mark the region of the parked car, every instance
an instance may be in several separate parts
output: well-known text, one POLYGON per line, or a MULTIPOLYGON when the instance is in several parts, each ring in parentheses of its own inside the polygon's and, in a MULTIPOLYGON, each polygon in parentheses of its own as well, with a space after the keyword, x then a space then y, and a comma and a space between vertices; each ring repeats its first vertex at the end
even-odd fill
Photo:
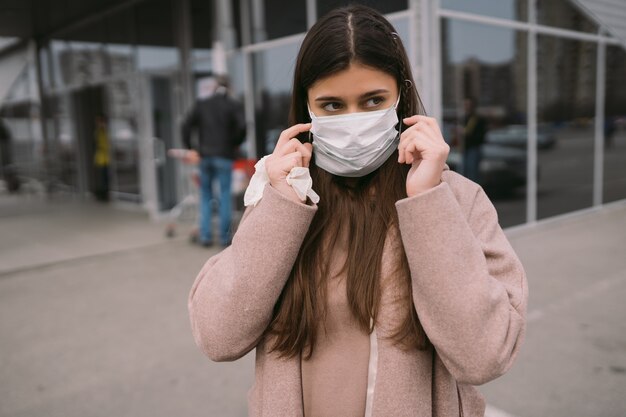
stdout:
MULTIPOLYGON (((509 192, 518 187, 525 186, 527 182, 527 151, 512 147, 487 143, 483 145, 483 157, 480 164, 481 185, 483 188, 500 192, 509 192)), ((458 172, 462 172, 462 156, 458 149, 451 149, 447 162, 448 166, 453 170, 458 172)))
MULTIPOLYGON (((488 131, 485 139, 487 143, 492 144, 518 148, 526 150, 528 137, 528 129, 526 125, 509 125, 501 128, 488 131)), ((538 149, 549 149, 555 146, 556 142, 556 136, 553 128, 547 125, 539 125, 537 131, 537 143, 538 149)))

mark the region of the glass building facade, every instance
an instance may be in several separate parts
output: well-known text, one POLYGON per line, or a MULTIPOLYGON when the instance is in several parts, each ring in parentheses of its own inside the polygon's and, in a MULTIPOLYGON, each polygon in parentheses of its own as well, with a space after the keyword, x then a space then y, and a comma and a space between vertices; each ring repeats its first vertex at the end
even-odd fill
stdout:
MULTIPOLYGON (((253 159, 271 152, 280 132, 286 127, 295 57, 307 28, 328 11, 354 1, 330 0, 183 0, 144 0, 102 9, 96 15, 61 28, 27 46, 31 60, 6 95, 0 113, 14 135, 20 160, 29 164, 31 176, 43 172, 55 182, 48 185, 84 194, 93 189, 93 134, 96 116, 106 116, 111 144, 111 188, 114 199, 138 202, 155 214, 171 208, 187 191, 188 182, 179 166, 165 156, 166 149, 181 146, 179 125, 211 73, 228 72, 235 96, 245 104, 248 135, 245 152, 253 159)), ((473 97, 477 114, 485 121, 486 131, 479 168, 480 182, 496 206, 503 227, 515 226, 626 199, 626 49, 609 31, 570 0, 400 0, 360 1, 386 14, 407 46, 418 87, 428 113, 438 119, 451 150, 448 166, 463 173, 465 101, 473 97)))

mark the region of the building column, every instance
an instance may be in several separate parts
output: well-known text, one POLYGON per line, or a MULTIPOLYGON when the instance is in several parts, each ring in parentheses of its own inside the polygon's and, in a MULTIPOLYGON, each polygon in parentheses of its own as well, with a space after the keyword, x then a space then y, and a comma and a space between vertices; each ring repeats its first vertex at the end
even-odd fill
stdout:
POLYGON ((527 129, 528 133, 527 152, 527 192, 526 223, 534 223, 537 219, 537 169, 538 164, 537 145, 537 35, 535 27, 536 19, 536 15, 535 0, 529 0, 528 5, 528 10, 529 22, 531 26, 528 32, 528 37, 527 60, 528 64, 527 71, 527 129))
POLYGON ((191 28, 190 4, 189 0, 172 0, 172 7, 174 8, 175 18, 174 23, 175 37, 179 51, 180 69, 180 87, 181 117, 190 109, 193 104, 194 99, 191 60, 192 39, 191 28))
POLYGON ((604 162, 604 145, 605 139, 604 135, 605 115, 606 53, 606 44, 604 38, 604 33, 601 29, 599 33, 602 37, 597 46, 597 54, 596 75, 595 120, 594 161, 593 196, 593 206, 599 206, 603 204, 604 162))
POLYGON ((41 57, 41 51, 49 45, 43 44, 40 39, 32 42, 31 47, 34 54, 34 59, 36 79, 36 95, 39 106, 39 112, 38 116, 40 132, 43 143, 43 177, 47 179, 46 190, 47 195, 51 192, 51 187, 53 176, 53 171, 51 166, 52 160, 52 153, 51 142, 48 130, 45 125, 46 118, 50 113, 48 106, 48 100, 44 91, 41 57))

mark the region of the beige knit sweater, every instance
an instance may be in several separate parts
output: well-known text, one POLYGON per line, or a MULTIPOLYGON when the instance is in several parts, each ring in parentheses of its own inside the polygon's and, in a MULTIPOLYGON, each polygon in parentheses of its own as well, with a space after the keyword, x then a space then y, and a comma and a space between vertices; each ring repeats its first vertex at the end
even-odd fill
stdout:
MULTIPOLYGON (((367 388, 366 417, 445 417, 454 416, 477 417, 484 415, 485 402, 475 387, 501 375, 509 369, 518 353, 525 329, 527 285, 524 269, 499 226, 495 209, 481 188, 458 174, 446 169, 442 174, 442 183, 425 193, 396 202, 401 237, 391 237, 385 244, 381 277, 382 295, 379 316, 370 342, 375 351, 370 352, 367 388), (421 322, 434 348, 423 351, 405 351, 396 347, 388 337, 403 314, 396 306, 402 290, 391 273, 393 254, 400 245, 404 245, 411 270, 415 307, 421 322)), ((303 416, 302 358, 281 359, 274 353, 268 353, 264 332, 271 318, 274 305, 287 279, 317 207, 294 202, 267 185, 259 205, 246 213, 230 247, 208 260, 193 283, 188 302, 193 334, 197 344, 213 361, 234 361, 256 347, 255 383, 248 395, 249 415, 266 417, 303 416)))

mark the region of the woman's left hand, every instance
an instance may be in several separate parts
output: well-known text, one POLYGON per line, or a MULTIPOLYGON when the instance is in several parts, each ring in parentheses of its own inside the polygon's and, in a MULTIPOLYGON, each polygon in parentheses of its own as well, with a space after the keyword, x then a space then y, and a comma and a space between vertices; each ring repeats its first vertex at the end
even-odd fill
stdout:
POLYGON ((404 124, 410 126, 401 135, 398 148, 399 156, 398 162, 412 165, 407 177, 406 185, 407 195, 411 197, 427 191, 441 183, 441 177, 450 149, 449 145, 444 140, 436 119, 420 115, 417 115, 403 119, 404 124))

